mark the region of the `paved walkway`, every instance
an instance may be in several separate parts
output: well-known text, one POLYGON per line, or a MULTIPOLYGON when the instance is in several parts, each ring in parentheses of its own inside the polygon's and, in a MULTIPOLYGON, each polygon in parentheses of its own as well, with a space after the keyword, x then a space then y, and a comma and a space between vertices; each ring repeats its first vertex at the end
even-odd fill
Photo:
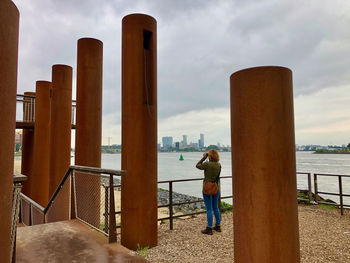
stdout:
POLYGON ((43 262, 61 263, 78 262, 97 262, 101 263, 106 262, 147 262, 133 251, 131 251, 117 243, 108 244, 108 239, 101 233, 94 230, 77 220, 71 220, 25 227, 19 227, 17 230, 17 239, 16 262, 34 263, 43 262))

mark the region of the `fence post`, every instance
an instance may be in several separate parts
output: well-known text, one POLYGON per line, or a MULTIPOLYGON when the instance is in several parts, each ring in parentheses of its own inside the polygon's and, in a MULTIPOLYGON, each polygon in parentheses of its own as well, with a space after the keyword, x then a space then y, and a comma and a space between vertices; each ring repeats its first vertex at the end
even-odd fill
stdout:
POLYGON ((33 224, 33 216, 32 205, 30 202, 29 211, 29 226, 32 226, 33 224))
POLYGON ((103 185, 105 192, 105 210, 104 214, 105 222, 104 230, 107 234, 108 232, 108 225, 109 227, 108 218, 108 210, 109 204, 108 206, 109 202, 108 191, 108 186, 104 185, 103 185))
POLYGON ((110 174, 109 186, 110 190, 109 193, 110 193, 109 220, 109 243, 117 242, 116 241, 116 225, 115 208, 114 189, 113 176, 114 175, 110 174))
POLYGON ((317 174, 314 174, 314 182, 315 196, 315 200, 317 203, 319 198, 318 197, 318 185, 317 178, 317 174))
POLYGON ((311 173, 309 173, 307 174, 308 178, 308 190, 309 204, 311 204, 312 200, 312 196, 311 181, 311 173))
POLYGON ((172 182, 169 182, 169 214, 170 220, 169 218, 170 226, 170 230, 173 230, 173 202, 172 193, 173 191, 172 186, 172 182))
POLYGON ((339 174, 338 178, 339 186, 339 191, 340 205, 341 215, 343 215, 343 198, 342 183, 342 178, 339 174))

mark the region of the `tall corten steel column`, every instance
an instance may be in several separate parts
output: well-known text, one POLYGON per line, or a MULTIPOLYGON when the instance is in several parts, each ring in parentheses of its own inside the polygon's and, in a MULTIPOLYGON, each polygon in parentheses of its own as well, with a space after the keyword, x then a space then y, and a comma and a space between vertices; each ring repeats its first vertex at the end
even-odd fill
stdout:
POLYGON ((33 169, 31 176, 31 193, 32 199, 44 207, 47 205, 49 198, 49 184, 50 162, 50 115, 51 93, 51 82, 45 81, 36 81, 36 100, 34 135, 34 146, 33 169))
POLYGON ((300 262, 298 221, 296 193, 296 171, 293 104, 292 71, 287 68, 279 67, 257 67, 239 71, 232 74, 230 79, 231 91, 231 124, 232 158, 234 222, 234 261, 240 263, 252 262, 257 263, 278 262, 291 263, 300 262))
POLYGON ((156 20, 151 16, 139 14, 133 14, 124 17, 122 23, 122 169, 127 170, 127 174, 122 177, 121 207, 122 211, 121 220, 121 244, 135 250, 138 244, 142 247, 148 246, 152 247, 157 245, 157 44, 156 20))
MULTIPOLYGON (((102 128, 102 79, 103 57, 103 43, 97 39, 87 38, 78 39, 77 62, 77 99, 76 126, 75 149, 75 164, 78 165, 101 168, 101 150, 102 128)), ((80 190, 77 193, 77 201, 79 202, 78 211, 79 217, 84 216, 86 221, 98 227, 100 224, 100 186, 101 188, 100 178, 92 176, 79 176, 79 173, 76 173, 76 188, 80 190)))
POLYGON ((15 5, 10 0, 4 0, 0 2, 0 81, 0 121, 1 125, 0 132, 0 214, 1 221, 0 226, 0 237, 1 259, 4 262, 10 262, 11 250, 11 222, 12 200, 13 169, 14 163, 14 148, 15 132, 16 110, 17 71, 18 49, 19 12, 15 5))
MULTIPOLYGON (((51 111, 51 126, 50 149, 50 168, 49 191, 49 196, 51 197, 58 186, 70 165, 71 139, 71 122, 72 100, 72 67, 65 65, 52 65, 52 88, 51 111)), ((70 182, 66 182, 66 186, 61 190, 55 202, 55 206, 49 214, 48 219, 49 222, 65 220, 70 220, 70 182)))
MULTIPOLYGON (((22 192, 29 197, 31 197, 31 185, 33 178, 32 179, 33 166, 34 144, 34 129, 23 129, 22 136, 22 145, 21 150, 22 148, 21 165, 21 173, 27 176, 27 180, 23 183, 22 192)), ((23 121, 34 121, 34 109, 35 105, 33 100, 35 98, 24 98, 23 107, 23 121)), ((24 92, 24 95, 31 96, 35 96, 35 92, 24 92)))

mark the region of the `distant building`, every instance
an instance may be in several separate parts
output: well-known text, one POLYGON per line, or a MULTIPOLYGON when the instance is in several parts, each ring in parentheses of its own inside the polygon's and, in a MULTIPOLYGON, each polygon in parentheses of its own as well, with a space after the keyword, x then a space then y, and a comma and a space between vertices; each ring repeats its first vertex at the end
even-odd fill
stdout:
POLYGON ((183 135, 183 139, 182 143, 184 148, 187 147, 187 135, 183 135))
POLYGON ((167 148, 172 147, 173 143, 173 137, 169 136, 170 137, 162 137, 162 143, 164 148, 167 148))
POLYGON ((178 151, 180 148, 180 142, 175 142, 175 147, 178 151))
POLYGON ((157 144, 157 148, 159 152, 161 149, 161 144, 157 144))
POLYGON ((203 148, 204 146, 204 134, 200 134, 200 140, 199 138, 198 144, 199 148, 203 148))
POLYGON ((15 144, 23 145, 22 144, 22 133, 18 132, 15 134, 15 144))

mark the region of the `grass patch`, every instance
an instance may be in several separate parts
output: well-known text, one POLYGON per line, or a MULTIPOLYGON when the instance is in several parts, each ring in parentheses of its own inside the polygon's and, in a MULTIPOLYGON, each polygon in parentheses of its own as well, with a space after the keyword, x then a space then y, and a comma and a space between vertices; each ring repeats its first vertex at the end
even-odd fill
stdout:
POLYGON ((169 220, 167 219, 162 219, 161 222, 161 224, 165 224, 169 222, 169 220))
POLYGON ((322 208, 323 208, 327 209, 332 210, 336 207, 335 205, 321 204, 318 205, 322 208))
POLYGON ((230 204, 223 201, 222 200, 220 204, 221 208, 222 210, 223 208, 224 212, 232 211, 233 210, 233 206, 230 204))
POLYGON ((302 192, 298 192, 297 195, 298 198, 304 199, 308 199, 309 198, 308 194, 302 192))
POLYGON ((142 248, 139 243, 138 245, 137 243, 137 248, 136 253, 138 253, 141 257, 146 258, 148 251, 149 247, 147 246, 142 248))

